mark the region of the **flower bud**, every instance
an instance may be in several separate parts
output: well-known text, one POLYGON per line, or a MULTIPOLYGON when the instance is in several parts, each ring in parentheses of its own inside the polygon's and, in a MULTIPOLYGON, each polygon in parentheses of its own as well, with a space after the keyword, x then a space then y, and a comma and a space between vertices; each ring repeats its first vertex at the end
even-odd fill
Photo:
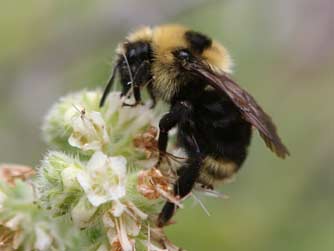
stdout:
POLYGON ((51 210, 54 215, 63 215, 69 213, 69 209, 74 207, 76 202, 79 201, 82 194, 82 190, 76 179, 77 174, 84 168, 83 164, 76 158, 71 157, 59 152, 52 151, 47 154, 42 162, 42 165, 38 169, 38 178, 36 181, 36 185, 38 190, 39 198, 43 207, 51 210))
POLYGON ((47 144, 52 147, 56 149, 65 151, 73 153, 78 153, 78 149, 74 147, 69 144, 68 140, 73 132, 73 124, 75 124, 76 118, 80 117, 85 113, 93 110, 98 111, 100 106, 98 105, 101 93, 97 91, 83 91, 76 93, 67 95, 59 100, 56 104, 52 106, 46 117, 42 127, 44 138, 47 144))
POLYGON ((52 218, 35 203, 36 199, 32 184, 25 183, 20 180, 16 181, 15 186, 0 180, 0 194, 1 198, 0 221, 0 250, 9 251, 16 250, 37 251, 60 250, 71 250, 77 240, 82 238, 81 233, 68 224, 63 221, 56 220, 52 218))

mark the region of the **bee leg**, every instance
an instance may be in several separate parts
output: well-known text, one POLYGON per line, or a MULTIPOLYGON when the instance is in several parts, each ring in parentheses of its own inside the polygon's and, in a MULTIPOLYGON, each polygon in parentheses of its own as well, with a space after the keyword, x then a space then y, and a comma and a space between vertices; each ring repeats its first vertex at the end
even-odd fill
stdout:
POLYGON ((178 114, 173 111, 171 111, 163 116, 159 123, 159 131, 158 144, 159 154, 158 161, 156 165, 158 168, 161 163, 163 158, 164 153, 166 152, 168 140, 168 133, 170 129, 171 129, 177 124, 178 114))
POLYGON ((134 84, 133 88, 135 101, 135 104, 140 104, 142 103, 141 98, 140 86, 138 84, 134 84))
POLYGON ((133 85, 133 90, 135 101, 133 104, 129 104, 124 102, 122 105, 124 106, 133 107, 134 107, 140 104, 141 105, 143 105, 144 104, 141 99, 140 86, 136 84, 133 85))
POLYGON ((120 96, 121 98, 126 96, 126 98, 128 98, 132 97, 128 94, 130 89, 130 86, 123 86, 122 89, 120 96))
POLYGON ((213 185, 202 184, 201 186, 202 188, 210 190, 214 190, 214 189, 213 185))
POLYGON ((149 72, 149 62, 146 60, 142 62, 136 71, 134 75, 132 84, 133 86, 133 92, 135 100, 135 103, 131 104, 123 103, 123 106, 128 106, 133 107, 139 105, 139 104, 142 105, 144 104, 141 99, 140 85, 144 82, 147 77, 147 72, 149 72))
MULTIPOLYGON (((150 63, 148 60, 144 60, 146 61, 143 61, 137 70, 134 76, 134 82, 137 83, 141 83, 142 87, 147 86, 147 90, 150 97, 152 101, 152 104, 150 108, 154 108, 156 104, 156 98, 153 91, 152 82, 153 79, 150 72, 150 63)), ((134 90, 134 94, 136 102, 138 99, 140 102, 140 93, 138 93, 138 97, 139 99, 136 98, 136 90, 134 90)))
POLYGON ((156 105, 156 99, 155 95, 153 91, 152 85, 150 83, 147 87, 148 93, 152 101, 152 103, 150 107, 152 110, 156 105))
MULTIPOLYGON (((185 166, 184 167, 181 175, 178 179, 174 187, 174 195, 178 197, 182 198, 188 195, 191 191, 199 175, 200 168, 202 163, 202 159, 200 158, 196 158, 190 161, 189 161, 187 165, 185 166)), ((171 219, 175 212, 177 207, 174 203, 168 201, 164 206, 160 214, 159 215, 158 222, 158 226, 161 227, 165 225, 171 219)))
MULTIPOLYGON (((193 154, 192 154, 184 167, 181 167, 180 175, 174 186, 174 194, 176 197, 183 198, 189 194, 193 188, 197 179, 198 179, 203 160, 203 158, 196 140, 192 134, 188 138, 190 145, 189 145, 193 154)), ((163 226, 171 219, 175 212, 177 207, 174 203, 170 202, 166 202, 158 218, 158 226, 161 227, 163 226)))
POLYGON ((158 168, 160 164, 161 164, 164 152, 165 154, 166 152, 168 140, 168 132, 175 126, 182 117, 186 117, 189 111, 189 107, 184 104, 184 102, 178 102, 180 103, 176 103, 171 109, 170 112, 166 114, 160 119, 159 124, 159 133, 158 144, 159 154, 158 161, 156 165, 158 168))

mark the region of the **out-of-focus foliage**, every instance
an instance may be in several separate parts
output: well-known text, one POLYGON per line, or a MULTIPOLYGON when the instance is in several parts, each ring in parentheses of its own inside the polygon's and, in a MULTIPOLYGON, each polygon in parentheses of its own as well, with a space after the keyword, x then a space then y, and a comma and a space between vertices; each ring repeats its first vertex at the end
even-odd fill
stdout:
POLYGON ((0 9, 0 162, 19 162, 36 165, 44 150, 40 134, 40 127, 43 116, 58 97, 70 91, 104 85, 109 76, 115 46, 127 32, 142 24, 181 23, 208 34, 220 41, 230 50, 235 62, 235 78, 250 91, 273 117, 279 128, 280 133, 290 149, 293 156, 282 162, 267 150, 258 136, 254 137, 249 157, 234 183, 226 185, 220 189, 230 195, 230 200, 223 200, 203 199, 212 216, 206 216, 199 206, 192 207, 191 199, 177 215, 178 225, 169 227, 169 235, 173 241, 191 251, 208 250, 212 251, 229 250, 247 251, 288 250, 299 251, 334 250, 334 201, 333 197, 334 177, 333 158, 334 136, 333 96, 334 90, 334 13, 332 0, 252 1, 241 0, 229 1, 156 1, 150 0, 136 1, 132 0, 118 1, 43 1, 39 0, 21 1, 3 0, 0 9))

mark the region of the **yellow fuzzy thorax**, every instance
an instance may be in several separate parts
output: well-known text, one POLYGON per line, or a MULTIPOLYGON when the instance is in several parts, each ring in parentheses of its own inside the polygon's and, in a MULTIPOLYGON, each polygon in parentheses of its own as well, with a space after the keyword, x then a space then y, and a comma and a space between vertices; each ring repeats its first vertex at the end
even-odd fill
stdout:
MULTIPOLYGON (((166 25, 158 26, 153 29, 153 35, 152 42, 154 54, 158 61, 168 64, 173 63, 174 57, 173 59, 172 51, 176 49, 189 47, 184 35, 189 29, 185 27, 180 25, 173 24, 171 25, 166 25)), ((200 57, 210 65, 213 69, 218 71, 221 70, 228 73, 231 73, 232 61, 229 54, 225 48, 217 41, 213 40, 211 46, 203 51, 200 57)))

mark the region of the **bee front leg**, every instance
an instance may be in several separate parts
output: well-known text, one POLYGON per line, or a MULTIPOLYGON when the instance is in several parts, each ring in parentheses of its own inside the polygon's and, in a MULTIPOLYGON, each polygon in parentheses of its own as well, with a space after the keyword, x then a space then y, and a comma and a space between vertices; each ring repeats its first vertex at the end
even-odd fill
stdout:
POLYGON ((159 152, 158 161, 155 167, 159 167, 166 152, 168 141, 168 132, 177 124, 178 114, 172 111, 163 116, 159 123, 159 129, 158 148, 159 152))
POLYGON ((142 105, 144 104, 141 99, 140 86, 136 84, 134 84, 133 89, 133 90, 135 101, 133 104, 129 104, 124 102, 122 105, 124 106, 133 107, 137 106, 138 105, 142 105))
POLYGON ((142 62, 136 71, 133 78, 133 82, 131 82, 129 83, 133 85, 133 91, 135 102, 136 103, 131 104, 123 103, 123 106, 128 106, 133 107, 139 105, 139 104, 142 105, 144 104, 141 99, 141 94, 140 85, 146 81, 147 75, 150 70, 150 66, 149 61, 146 60, 142 62))
POLYGON ((157 101, 156 100, 155 94, 153 90, 152 84, 149 84, 147 87, 148 93, 151 99, 152 103, 150 108, 153 109, 156 105, 157 101))
POLYGON ((183 101, 184 102, 179 102, 172 106, 170 112, 164 115, 161 119, 159 123, 159 129, 160 129, 158 141, 159 156, 158 161, 156 165, 158 168, 161 163, 163 157, 166 152, 168 141, 168 133, 171 129, 177 125, 177 124, 181 119, 185 119, 188 115, 190 111, 190 106, 186 105, 187 103, 183 101))

